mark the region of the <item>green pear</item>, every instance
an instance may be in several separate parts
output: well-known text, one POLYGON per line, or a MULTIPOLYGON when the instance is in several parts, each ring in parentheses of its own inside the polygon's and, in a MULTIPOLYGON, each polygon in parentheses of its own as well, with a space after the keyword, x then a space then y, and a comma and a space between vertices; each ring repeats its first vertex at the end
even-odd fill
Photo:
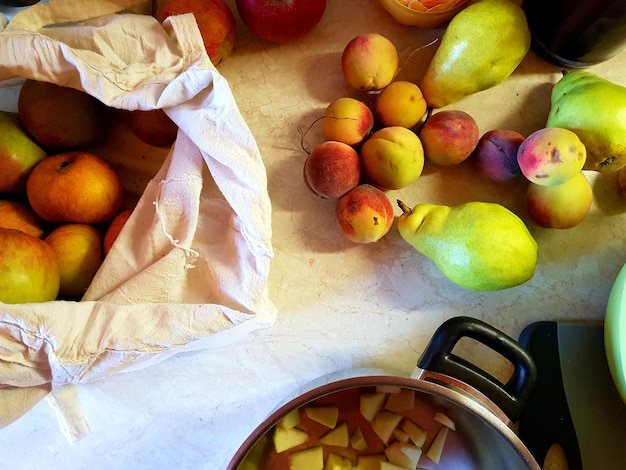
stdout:
POLYGON ((31 138, 21 124, 17 114, 4 111, 0 111, 0 193, 17 194, 25 192, 26 181, 32 169, 47 156, 46 152, 35 142, 31 138))
POLYGON ((518 5, 509 0, 479 0, 464 9, 452 19, 444 32, 439 46, 423 77, 419 86, 429 106, 439 108, 457 101, 467 96, 492 87, 501 83, 516 69, 529 50, 531 38, 525 14, 518 5))
POLYGON ((573 71, 565 74, 554 86, 551 96, 551 107, 545 127, 565 128, 576 133, 588 151, 584 169, 605 172, 617 171, 626 166, 626 87, 618 85, 587 71, 573 71))
POLYGON ((529 280, 534 275, 537 259, 537 244, 522 220, 509 210, 499 204, 482 202, 470 202, 454 207, 426 203, 420 204, 411 209, 402 202, 397 201, 403 213, 398 220, 398 229, 402 238, 418 251, 433 261, 447 278, 464 288, 481 291, 499 290, 519 285, 529 280))

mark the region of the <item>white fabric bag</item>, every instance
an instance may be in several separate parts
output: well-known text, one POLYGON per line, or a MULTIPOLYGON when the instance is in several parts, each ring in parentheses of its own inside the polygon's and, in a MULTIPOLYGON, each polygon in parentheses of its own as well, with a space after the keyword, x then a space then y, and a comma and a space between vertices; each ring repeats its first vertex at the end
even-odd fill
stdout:
POLYGON ((179 127, 178 137, 157 175, 148 184, 138 204, 81 302, 58 301, 38 304, 0 305, 0 427, 5 426, 26 412, 45 395, 58 410, 63 431, 74 441, 89 431, 81 414, 73 384, 98 380, 117 373, 144 367, 183 351, 219 346, 274 322, 277 311, 269 297, 267 284, 271 257, 271 206, 267 190, 267 176, 258 148, 237 107, 227 82, 209 62, 193 14, 169 18, 163 26, 150 16, 126 12, 148 7, 145 3, 131 0, 52 0, 19 13, 0 33, 0 91, 27 77, 85 90, 111 107, 129 110, 163 108, 179 127))

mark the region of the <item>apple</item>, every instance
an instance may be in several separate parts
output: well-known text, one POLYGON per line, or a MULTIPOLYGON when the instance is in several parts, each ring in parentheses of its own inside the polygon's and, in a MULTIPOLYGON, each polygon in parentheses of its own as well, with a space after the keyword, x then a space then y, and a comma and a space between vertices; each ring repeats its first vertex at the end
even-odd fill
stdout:
POLYGON ((56 223, 72 222, 77 223, 102 223, 111 221, 120 210, 123 199, 123 190, 119 177, 109 163, 91 153, 76 151, 51 156, 46 158, 35 167, 27 180, 26 191, 29 203, 35 212, 46 221, 56 223))
POLYGON ((161 108, 152 110, 134 110, 129 113, 129 122, 131 130, 140 140, 149 145, 157 147, 168 148, 172 146, 177 137, 178 127, 161 108))
POLYGON ((586 160, 586 148, 575 133, 569 130, 561 128, 542 128, 529 135, 520 145, 517 155, 518 163, 523 174, 530 181, 541 186, 551 186, 561 184, 578 174, 582 170, 586 160))
POLYGON ((43 302, 55 300, 58 294, 60 283, 60 276, 56 256, 52 248, 44 241, 27 233, 17 230, 0 228, 0 301, 9 304, 43 302))
POLYGON ((236 35, 236 24, 234 16, 228 5, 222 0, 158 0, 155 16, 160 23, 170 16, 193 13, 203 40, 206 51, 213 64, 217 66, 229 57, 234 46, 236 35))
POLYGON ((0 227, 19 230, 29 234, 38 238, 42 238, 45 234, 46 230, 46 224, 33 210, 29 205, 20 201, 12 200, 0 200, 0 227))
POLYGON ((24 192, 27 178, 30 172, 37 164, 47 156, 46 152, 30 137, 22 125, 17 114, 8 112, 0 111, 0 193, 20 194, 24 192))
POLYGON ((531 182, 527 189, 525 198, 526 206, 529 216, 537 225, 547 228, 564 229, 574 227, 583 221, 589 213, 593 200, 592 187, 581 170, 577 175, 558 185, 544 186, 531 182))
POLYGON ((39 144, 50 153, 78 150, 97 145, 108 135, 112 121, 112 109, 83 91, 50 83, 28 79, 23 84, 18 97, 18 114, 23 125, 39 144))
POLYGON ((372 112, 368 106, 362 101, 351 97, 341 97, 330 103, 325 110, 322 122, 322 126, 324 134, 328 140, 340 141, 353 146, 360 144, 369 134, 373 127, 374 123, 374 117, 372 112))
POLYGON ((424 149, 425 158, 434 164, 446 166, 459 164, 470 156, 478 144, 480 136, 478 125, 472 116, 461 110, 444 110, 431 115, 424 124, 419 133, 424 149))
POLYGON ((408 81, 399 80, 391 83, 382 90, 378 96, 375 103, 375 113, 376 117, 381 124, 386 127, 395 126, 400 126, 408 128, 412 128, 418 124, 424 117, 427 111, 427 104, 418 85, 408 81))
POLYGON ((314 194, 325 199, 337 199, 359 184, 361 176, 361 160, 356 150, 346 143, 335 141, 325 141, 317 146, 308 156, 304 165, 304 173, 305 181, 314 194))
POLYGON ((87 224, 79 224, 71 223, 58 226, 43 240, 51 246, 57 257, 60 279, 59 296, 68 299, 80 299, 84 294, 103 261, 102 242, 102 234, 95 226, 87 224))
POLYGON ((394 44, 383 35, 376 33, 367 33, 355 37, 349 41, 342 52, 341 61, 342 73, 347 84, 353 88, 362 92, 371 92, 381 90, 391 83, 398 71, 399 65, 398 53, 394 44))
POLYGON ((365 172, 371 183, 381 189, 388 190, 401 189, 415 182, 422 173, 424 165, 424 153, 422 144, 419 137, 411 130, 400 126, 392 126, 378 130, 367 139, 361 148, 361 157, 365 172))
POLYGON ((339 199, 336 208, 336 218, 342 234, 348 239, 356 243, 371 243, 379 240, 388 233, 394 221, 393 205, 384 192, 374 186, 366 184, 361 184, 350 191, 339 199))
POLYGON ((115 241, 118 237, 120 232, 132 213, 133 208, 127 208, 118 213, 111 222, 107 228, 104 235, 103 240, 103 253, 105 257, 108 254, 115 241))
POLYGON ((268 41, 279 43, 285 43, 301 39, 312 31, 322 19, 326 6, 326 0, 236 0, 236 8, 243 22, 254 34, 268 41))

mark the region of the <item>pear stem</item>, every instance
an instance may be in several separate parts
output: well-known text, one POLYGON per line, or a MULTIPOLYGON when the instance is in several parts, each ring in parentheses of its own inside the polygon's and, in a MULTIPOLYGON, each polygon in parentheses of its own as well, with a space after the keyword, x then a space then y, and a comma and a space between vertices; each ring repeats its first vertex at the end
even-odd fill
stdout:
POLYGON ((412 210, 411 208, 402 201, 399 199, 398 198, 396 202, 405 215, 407 215, 411 214, 412 210))

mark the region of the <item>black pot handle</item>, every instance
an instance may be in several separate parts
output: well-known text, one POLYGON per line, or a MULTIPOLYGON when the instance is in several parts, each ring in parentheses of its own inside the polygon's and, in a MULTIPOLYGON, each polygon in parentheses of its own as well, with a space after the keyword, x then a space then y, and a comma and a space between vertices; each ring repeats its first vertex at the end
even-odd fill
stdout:
POLYGON ((494 327, 475 318, 460 316, 445 321, 435 332, 417 364, 419 368, 449 376, 468 384, 482 393, 504 412, 512 422, 516 422, 536 380, 536 366, 530 354, 516 341, 494 327), (452 349, 462 337, 469 337, 497 352, 511 362, 514 368, 513 374, 505 384, 470 362, 452 353, 452 349))

